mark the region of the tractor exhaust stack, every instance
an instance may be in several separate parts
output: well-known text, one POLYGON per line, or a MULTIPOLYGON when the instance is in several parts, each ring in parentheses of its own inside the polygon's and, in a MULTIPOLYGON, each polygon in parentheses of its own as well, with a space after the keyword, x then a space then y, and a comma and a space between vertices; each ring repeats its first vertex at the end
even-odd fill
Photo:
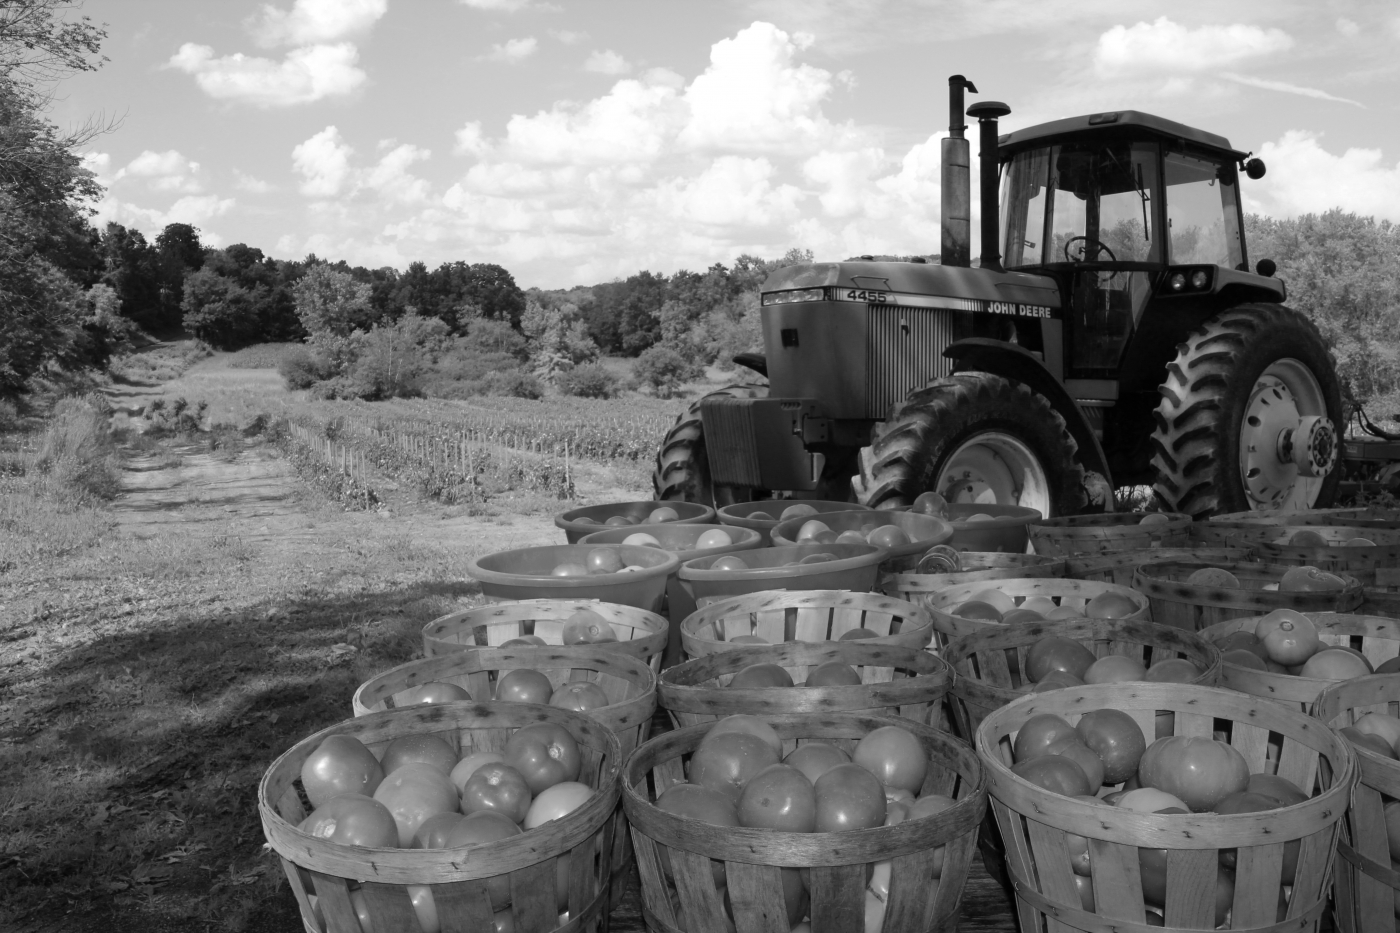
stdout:
POLYGON ((946 266, 970 267, 970 165, 969 144, 965 136, 964 91, 978 93, 974 85, 962 75, 954 75, 949 78, 950 115, 950 136, 941 143, 941 263, 946 266))
POLYGON ((998 118, 1009 114, 1011 110, 1005 103, 994 101, 983 101, 968 107, 967 114, 979 120, 980 140, 981 245, 980 268, 1003 272, 1000 253, 998 193, 999 171, 998 140, 998 118))

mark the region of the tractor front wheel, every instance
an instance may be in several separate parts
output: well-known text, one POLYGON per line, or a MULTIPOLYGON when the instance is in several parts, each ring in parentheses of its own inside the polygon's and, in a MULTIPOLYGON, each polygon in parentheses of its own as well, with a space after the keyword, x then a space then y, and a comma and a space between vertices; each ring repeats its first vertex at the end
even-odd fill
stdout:
POLYGON ((1152 438, 1156 493, 1168 509, 1201 518, 1217 513, 1257 510, 1297 510, 1324 507, 1332 502, 1340 479, 1338 427, 1343 423, 1341 395, 1334 364, 1317 328, 1301 314, 1279 304, 1245 304, 1220 314, 1191 334, 1169 366, 1152 438))
MULTIPOLYGON (((701 399, 690 404, 666 435, 656 457, 653 480, 657 500, 686 501, 718 507, 751 499, 753 494, 747 488, 716 486, 712 484, 701 416, 701 399)), ((742 399, 767 398, 768 386, 746 384, 726 387, 705 397, 723 396, 742 399)))
POLYGON ((1076 460, 1077 446, 1064 420, 1047 399, 1022 383, 988 373, 962 372, 936 381, 899 403, 877 431, 871 446, 860 451, 860 473, 854 482, 858 500, 872 509, 908 506, 922 491, 937 491, 950 502, 1029 506, 1045 516, 1075 514, 1088 504, 1085 468, 1076 460))

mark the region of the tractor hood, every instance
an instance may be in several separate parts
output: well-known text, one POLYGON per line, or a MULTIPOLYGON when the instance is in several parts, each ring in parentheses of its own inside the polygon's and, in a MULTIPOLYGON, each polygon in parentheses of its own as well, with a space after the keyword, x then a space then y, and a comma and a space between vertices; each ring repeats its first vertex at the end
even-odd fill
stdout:
POLYGON ((1013 305, 1026 308, 1030 312, 1016 316, 1049 317, 1048 311, 1058 312, 1061 305, 1059 288, 1051 276, 1019 272, 1004 272, 917 262, 856 260, 847 262, 802 264, 783 267, 772 272, 762 286, 765 306, 784 297, 775 293, 821 288, 835 288, 834 300, 886 305, 905 305, 971 311, 992 310, 991 305, 1013 305), (930 298, 951 301, 931 303, 930 298))

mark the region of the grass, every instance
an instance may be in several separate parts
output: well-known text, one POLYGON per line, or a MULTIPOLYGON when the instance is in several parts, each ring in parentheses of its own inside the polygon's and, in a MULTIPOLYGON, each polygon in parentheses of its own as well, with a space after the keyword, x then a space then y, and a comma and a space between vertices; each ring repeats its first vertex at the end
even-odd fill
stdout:
POLYGON ((267 343, 253 345, 227 355, 226 365, 232 368, 251 369, 277 369, 285 353, 292 348, 303 346, 299 343, 267 343))

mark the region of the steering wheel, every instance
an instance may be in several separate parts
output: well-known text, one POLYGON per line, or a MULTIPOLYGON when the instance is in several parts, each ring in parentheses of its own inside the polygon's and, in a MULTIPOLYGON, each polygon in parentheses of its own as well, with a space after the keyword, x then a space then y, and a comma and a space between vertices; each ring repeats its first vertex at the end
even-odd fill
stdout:
POLYGON ((1107 254, 1109 261, 1117 262, 1116 257, 1107 245, 1096 239, 1085 236, 1075 236, 1065 242, 1063 250, 1066 260, 1070 262, 1093 261, 1098 259, 1100 253, 1107 254), (1078 242, 1082 243, 1079 259, 1071 255, 1071 247, 1078 242), (1094 257, 1089 256, 1091 245, 1094 249, 1094 257))

